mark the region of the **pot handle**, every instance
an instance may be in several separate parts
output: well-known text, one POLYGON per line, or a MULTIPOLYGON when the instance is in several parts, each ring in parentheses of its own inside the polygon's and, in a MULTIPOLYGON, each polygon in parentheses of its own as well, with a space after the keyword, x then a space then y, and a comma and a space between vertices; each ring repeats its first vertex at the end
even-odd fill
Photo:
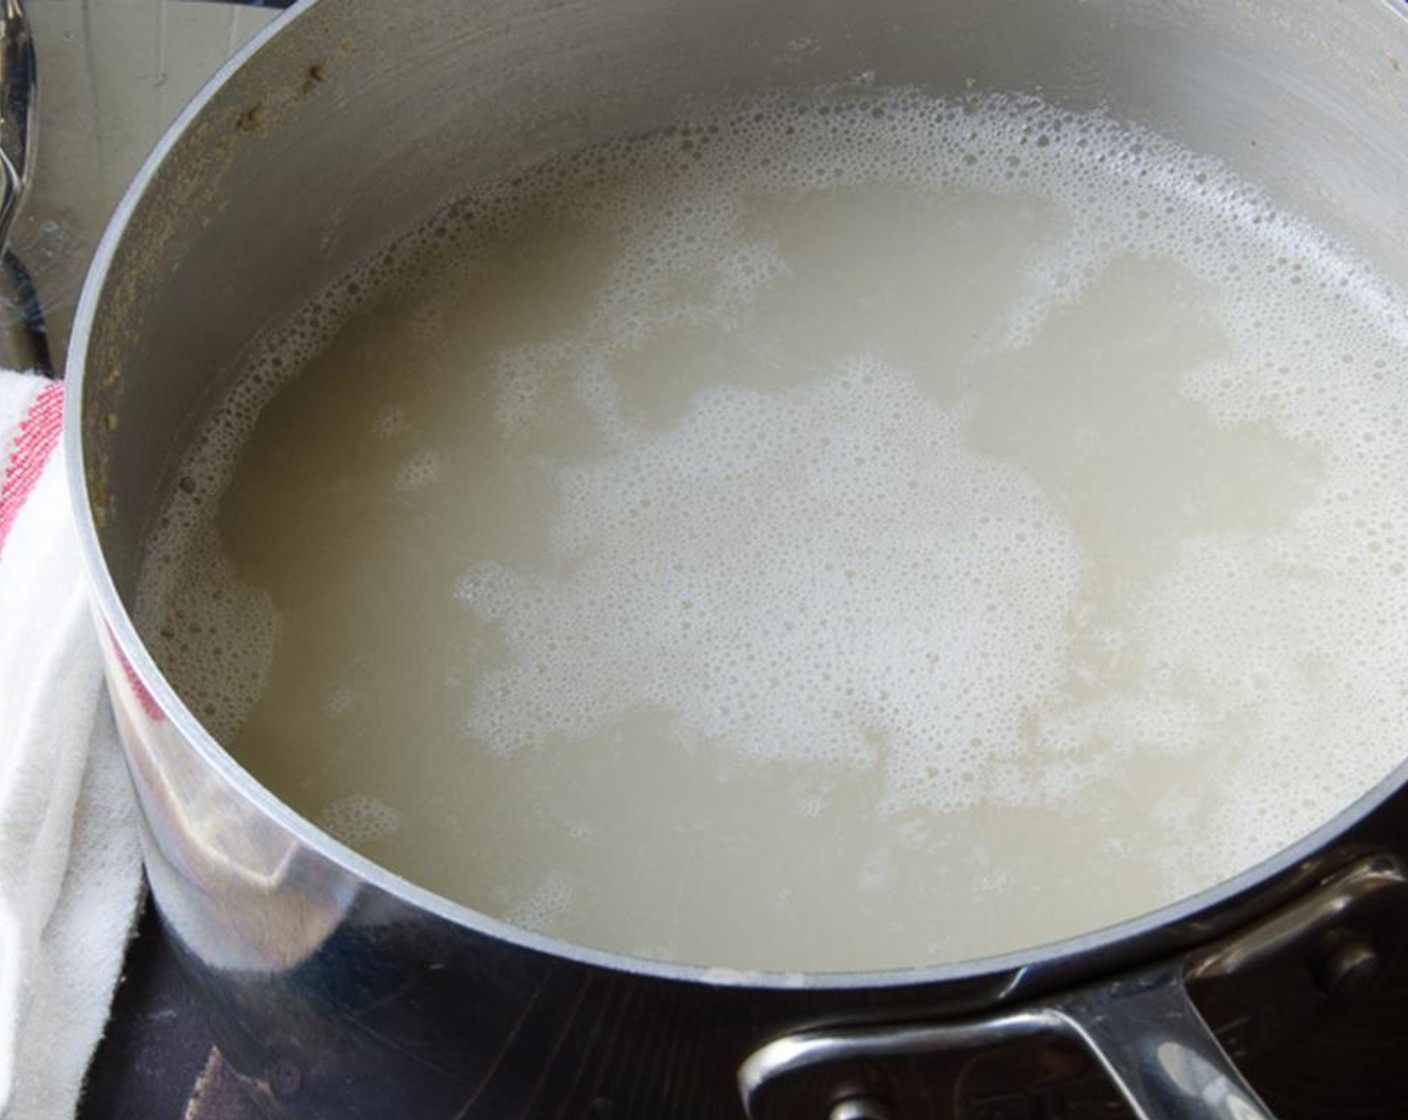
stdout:
MULTIPOLYGON (((1026 1093, 1021 1080, 1036 1071, 1052 1091, 1052 1040, 1077 1042, 1095 1061, 1138 1120, 1274 1120, 1189 996, 1190 982, 1224 1028, 1263 1021, 1285 1026, 1315 1022, 1328 1000, 1358 992, 1388 959, 1399 956, 1408 933, 1408 875, 1393 856, 1369 856, 1338 871, 1287 907, 1224 940, 1189 953, 1005 1012, 968 1021, 852 1025, 795 1032, 764 1044, 739 1067, 738 1085, 749 1120, 925 1120, 1035 1114, 1029 1103, 1014 1108, 1013 1095, 1026 1093), (985 1085, 1005 1085, 1002 1105, 975 1096, 965 1077, 981 1069, 985 1085)), ((1055 1093, 1077 1083, 1088 1064, 1056 1072, 1055 1093)))
POLYGON ((1050 1011, 1062 1021, 1064 1033, 1079 1040, 1097 1061, 1139 1120, 1275 1120, 1251 1086, 1247 1084, 1189 998, 1181 961, 1075 992, 1050 1004, 1050 1011))

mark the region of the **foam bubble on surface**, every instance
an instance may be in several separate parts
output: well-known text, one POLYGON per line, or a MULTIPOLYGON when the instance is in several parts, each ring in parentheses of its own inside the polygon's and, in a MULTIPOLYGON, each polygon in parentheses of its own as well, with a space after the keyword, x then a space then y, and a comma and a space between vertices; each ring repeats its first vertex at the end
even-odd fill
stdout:
POLYGON ((267 591, 239 579, 220 546, 214 524, 187 513, 193 523, 157 542, 149 562, 143 590, 149 601, 159 599, 166 608, 146 638, 160 664, 183 666, 178 678, 183 700, 217 740, 226 741, 238 731, 243 716, 257 703, 264 690, 282 625, 267 591))
POLYGON ((319 823, 328 833, 352 848, 382 842, 396 833, 401 826, 401 814, 392 806, 369 794, 352 794, 338 799, 328 804, 318 818, 319 823))
POLYGON ((507 905, 504 915, 506 921, 537 932, 550 933, 571 907, 573 896, 572 888, 561 875, 554 874, 547 877, 529 891, 522 893, 507 905))
POLYGON ((387 440, 394 439, 406 433, 411 427, 404 407, 396 404, 387 402, 378 406, 372 422, 371 430, 377 438, 387 440))
POLYGON ((424 449, 414 453, 402 462, 396 469, 393 481, 393 488, 399 491, 419 490, 433 485, 440 481, 443 470, 441 455, 433 449, 424 449))

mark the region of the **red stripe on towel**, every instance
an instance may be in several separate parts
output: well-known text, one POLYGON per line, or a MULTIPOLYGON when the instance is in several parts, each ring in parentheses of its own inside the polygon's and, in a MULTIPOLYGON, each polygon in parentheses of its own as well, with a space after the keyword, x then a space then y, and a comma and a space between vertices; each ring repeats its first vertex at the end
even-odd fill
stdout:
POLYGON ((165 720, 165 714, 140 678, 118 642, 110 627, 107 630, 108 640, 122 670, 126 683, 135 697, 144 714, 153 722, 159 723, 165 720))
POLYGON ((38 481, 61 433, 63 412, 63 385, 58 382, 50 382, 37 394, 19 425, 5 468, 3 481, 0 485, 0 555, 21 508, 38 481))

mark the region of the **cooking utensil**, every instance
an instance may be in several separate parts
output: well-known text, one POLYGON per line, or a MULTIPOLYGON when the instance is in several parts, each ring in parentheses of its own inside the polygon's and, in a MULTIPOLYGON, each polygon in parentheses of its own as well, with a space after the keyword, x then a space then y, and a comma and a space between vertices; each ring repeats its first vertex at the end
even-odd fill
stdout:
POLYGON ((1095 1059, 1140 1118, 1267 1116, 1226 1055, 1255 1052, 1397 957, 1404 923, 1402 859, 1408 852, 1401 769, 1302 841, 1217 888, 1107 930, 1004 957, 868 974, 747 973, 676 966, 584 949, 487 918, 405 882, 337 843, 261 789, 210 737, 157 670, 128 614, 148 525, 185 447, 261 332, 465 186, 569 148, 666 124, 685 111, 758 90, 834 82, 1028 90, 1076 108, 1104 107, 1222 159, 1281 203, 1355 245, 1393 282, 1408 274, 1408 231, 1400 217, 1408 135, 1407 28, 1399 5, 1381 1, 1328 11, 1314 0, 1178 0, 881 0, 866 5, 808 0, 771 4, 553 0, 419 0, 390 6, 318 0, 297 7, 245 50, 186 112, 138 176, 102 242, 80 303, 69 366, 68 456, 115 704, 145 822, 147 864, 154 895, 229 1059, 273 1116, 358 1117, 825 1117, 835 1120, 982 1115, 993 1088, 1085 1084, 1095 1059))

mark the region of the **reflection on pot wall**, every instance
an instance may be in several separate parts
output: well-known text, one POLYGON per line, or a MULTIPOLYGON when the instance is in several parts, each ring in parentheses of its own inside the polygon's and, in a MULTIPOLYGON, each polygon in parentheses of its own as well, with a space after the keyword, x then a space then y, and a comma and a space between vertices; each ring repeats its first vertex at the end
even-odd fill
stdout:
POLYGON ((215 969, 237 972, 281 972, 296 967, 314 954, 341 922, 360 889, 355 877, 340 871, 282 830, 249 828, 249 799, 223 775, 191 752, 178 728, 163 714, 104 625, 103 648, 119 730, 128 749, 129 766, 145 824, 148 873, 157 896, 163 899, 162 916, 188 951, 215 969), (201 905, 188 905, 193 896, 201 905))

